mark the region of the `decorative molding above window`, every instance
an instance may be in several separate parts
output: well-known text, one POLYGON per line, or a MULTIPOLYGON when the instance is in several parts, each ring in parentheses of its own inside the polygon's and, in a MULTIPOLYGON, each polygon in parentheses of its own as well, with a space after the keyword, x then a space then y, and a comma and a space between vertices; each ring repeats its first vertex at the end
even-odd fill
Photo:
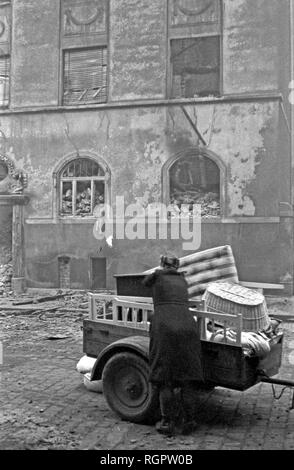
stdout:
POLYGON ((105 44, 107 43, 108 30, 108 2, 105 0, 62 0, 62 41, 63 47, 80 46, 87 46, 96 45, 97 42, 105 44))
POLYGON ((177 27, 185 25, 191 26, 196 25, 207 24, 211 24, 218 23, 220 19, 220 4, 219 0, 199 0, 195 2, 195 0, 172 0, 171 17, 171 27, 177 27))

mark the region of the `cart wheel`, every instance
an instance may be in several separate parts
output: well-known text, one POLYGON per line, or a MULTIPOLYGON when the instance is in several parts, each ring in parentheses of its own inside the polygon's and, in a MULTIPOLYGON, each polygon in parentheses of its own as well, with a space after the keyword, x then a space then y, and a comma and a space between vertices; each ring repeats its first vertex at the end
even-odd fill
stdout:
POLYGON ((151 385, 148 380, 149 368, 147 361, 133 353, 126 352, 115 354, 106 364, 104 368, 102 378, 104 395, 110 408, 122 418, 135 423, 152 422, 158 418, 159 414, 159 406, 158 395, 151 385))

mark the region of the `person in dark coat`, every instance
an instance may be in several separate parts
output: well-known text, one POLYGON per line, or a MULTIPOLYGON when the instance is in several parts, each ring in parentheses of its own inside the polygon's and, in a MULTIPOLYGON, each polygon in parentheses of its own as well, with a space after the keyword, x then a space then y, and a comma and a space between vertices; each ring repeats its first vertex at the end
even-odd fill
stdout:
POLYGON ((149 357, 150 373, 149 380, 159 391, 159 397, 162 420, 156 425, 158 432, 170 435, 174 433, 178 410, 175 397, 175 390, 180 388, 183 412, 182 433, 186 434, 193 430, 195 426, 194 416, 195 412, 195 390, 198 384, 203 382, 200 339, 196 323, 188 308, 188 293, 187 284, 183 274, 178 272, 179 262, 178 258, 161 256, 161 268, 146 276, 143 282, 146 286, 151 286, 154 306, 154 314, 151 320, 150 331, 150 346, 149 357))

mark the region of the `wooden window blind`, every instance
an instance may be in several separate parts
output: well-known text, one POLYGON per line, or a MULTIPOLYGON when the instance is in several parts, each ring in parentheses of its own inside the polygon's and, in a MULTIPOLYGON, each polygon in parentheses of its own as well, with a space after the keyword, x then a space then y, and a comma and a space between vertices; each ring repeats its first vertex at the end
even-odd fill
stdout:
POLYGON ((0 107, 4 107, 9 105, 9 98, 10 76, 10 57, 8 56, 3 56, 1 57, 0 58, 0 107))
POLYGON ((76 104, 103 103, 107 101, 107 47, 104 46, 91 49, 75 50, 70 50, 64 51, 64 79, 63 104, 67 105, 76 104))

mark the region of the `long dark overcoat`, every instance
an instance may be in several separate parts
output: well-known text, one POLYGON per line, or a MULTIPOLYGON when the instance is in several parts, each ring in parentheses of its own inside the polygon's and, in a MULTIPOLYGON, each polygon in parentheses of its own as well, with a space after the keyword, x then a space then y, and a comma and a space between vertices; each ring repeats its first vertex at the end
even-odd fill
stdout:
POLYGON ((184 381, 203 381, 203 376, 201 356, 201 348, 197 325, 188 307, 188 299, 187 284, 183 275, 172 269, 157 270, 148 276, 143 281, 146 286, 152 286, 154 309, 154 314, 151 321, 150 330, 150 349, 149 353, 150 373, 150 382, 157 384, 163 384, 180 383, 184 381))

